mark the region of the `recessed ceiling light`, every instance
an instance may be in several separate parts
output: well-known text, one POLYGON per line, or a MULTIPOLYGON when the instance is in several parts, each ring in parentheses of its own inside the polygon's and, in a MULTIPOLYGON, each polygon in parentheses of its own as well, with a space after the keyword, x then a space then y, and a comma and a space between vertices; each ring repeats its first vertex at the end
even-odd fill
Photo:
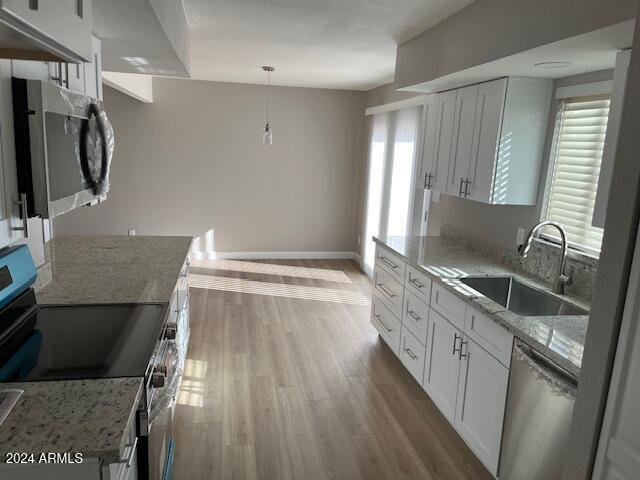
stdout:
POLYGON ((541 68, 552 69, 566 68, 572 65, 572 63, 571 62, 563 61, 549 61, 547 62, 540 62, 535 64, 535 67, 541 68))

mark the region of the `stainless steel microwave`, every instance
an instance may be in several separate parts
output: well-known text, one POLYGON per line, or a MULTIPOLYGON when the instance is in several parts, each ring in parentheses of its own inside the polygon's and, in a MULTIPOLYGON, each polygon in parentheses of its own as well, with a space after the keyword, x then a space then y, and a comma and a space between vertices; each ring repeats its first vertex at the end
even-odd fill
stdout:
POLYGON ((27 80, 13 77, 12 82, 16 157, 19 193, 26 194, 29 216, 39 215, 43 218, 53 218, 81 206, 93 205, 105 200, 109 182, 109 167, 113 145, 113 132, 104 115, 101 101, 45 81, 27 80))

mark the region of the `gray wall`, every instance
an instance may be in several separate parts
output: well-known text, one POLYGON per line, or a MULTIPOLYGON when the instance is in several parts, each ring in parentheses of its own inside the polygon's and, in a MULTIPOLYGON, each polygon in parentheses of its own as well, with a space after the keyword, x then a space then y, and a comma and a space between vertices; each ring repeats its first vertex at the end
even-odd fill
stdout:
POLYGON ((78 209, 54 220, 54 234, 127 234, 127 229, 135 227, 137 234, 178 235, 200 235, 213 228, 215 251, 356 251, 356 204, 363 154, 363 113, 366 93, 357 92, 278 87, 271 88, 271 121, 274 132, 274 145, 262 145, 261 132, 264 124, 266 89, 262 86, 154 78, 154 104, 143 104, 109 88, 105 88, 105 104, 115 131, 116 146, 111 175, 111 190, 107 201, 95 207, 78 209))
POLYGON ((396 59, 395 87, 404 87, 441 77, 448 74, 490 62, 523 51, 635 18, 637 0, 619 0, 614 2, 598 0, 477 0, 437 25, 398 47, 396 59))

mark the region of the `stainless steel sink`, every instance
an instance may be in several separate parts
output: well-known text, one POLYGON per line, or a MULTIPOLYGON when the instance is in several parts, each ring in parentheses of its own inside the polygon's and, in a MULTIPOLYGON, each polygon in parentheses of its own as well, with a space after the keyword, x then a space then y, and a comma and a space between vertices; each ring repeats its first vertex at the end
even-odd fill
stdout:
POLYGON ((514 313, 523 316, 553 316, 576 315, 588 315, 587 311, 562 300, 548 293, 532 288, 512 277, 467 277, 459 280, 474 290, 491 299, 514 313))

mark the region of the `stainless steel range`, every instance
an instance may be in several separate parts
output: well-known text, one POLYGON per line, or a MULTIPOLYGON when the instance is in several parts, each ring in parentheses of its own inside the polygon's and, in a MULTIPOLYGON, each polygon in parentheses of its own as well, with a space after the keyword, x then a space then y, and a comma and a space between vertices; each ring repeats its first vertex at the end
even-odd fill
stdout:
MULTIPOLYGON (((170 318, 168 305, 155 303, 127 304, 38 305, 31 285, 35 282, 36 271, 27 246, 6 249, 0 257, 0 382, 26 382, 123 377, 143 377, 145 386, 137 412, 137 437, 130 456, 137 455, 138 479, 169 479, 172 462, 171 400, 179 383, 181 373, 179 348, 176 342, 177 326, 166 322, 170 318)), ((132 463, 132 458, 121 460, 132 463)))

